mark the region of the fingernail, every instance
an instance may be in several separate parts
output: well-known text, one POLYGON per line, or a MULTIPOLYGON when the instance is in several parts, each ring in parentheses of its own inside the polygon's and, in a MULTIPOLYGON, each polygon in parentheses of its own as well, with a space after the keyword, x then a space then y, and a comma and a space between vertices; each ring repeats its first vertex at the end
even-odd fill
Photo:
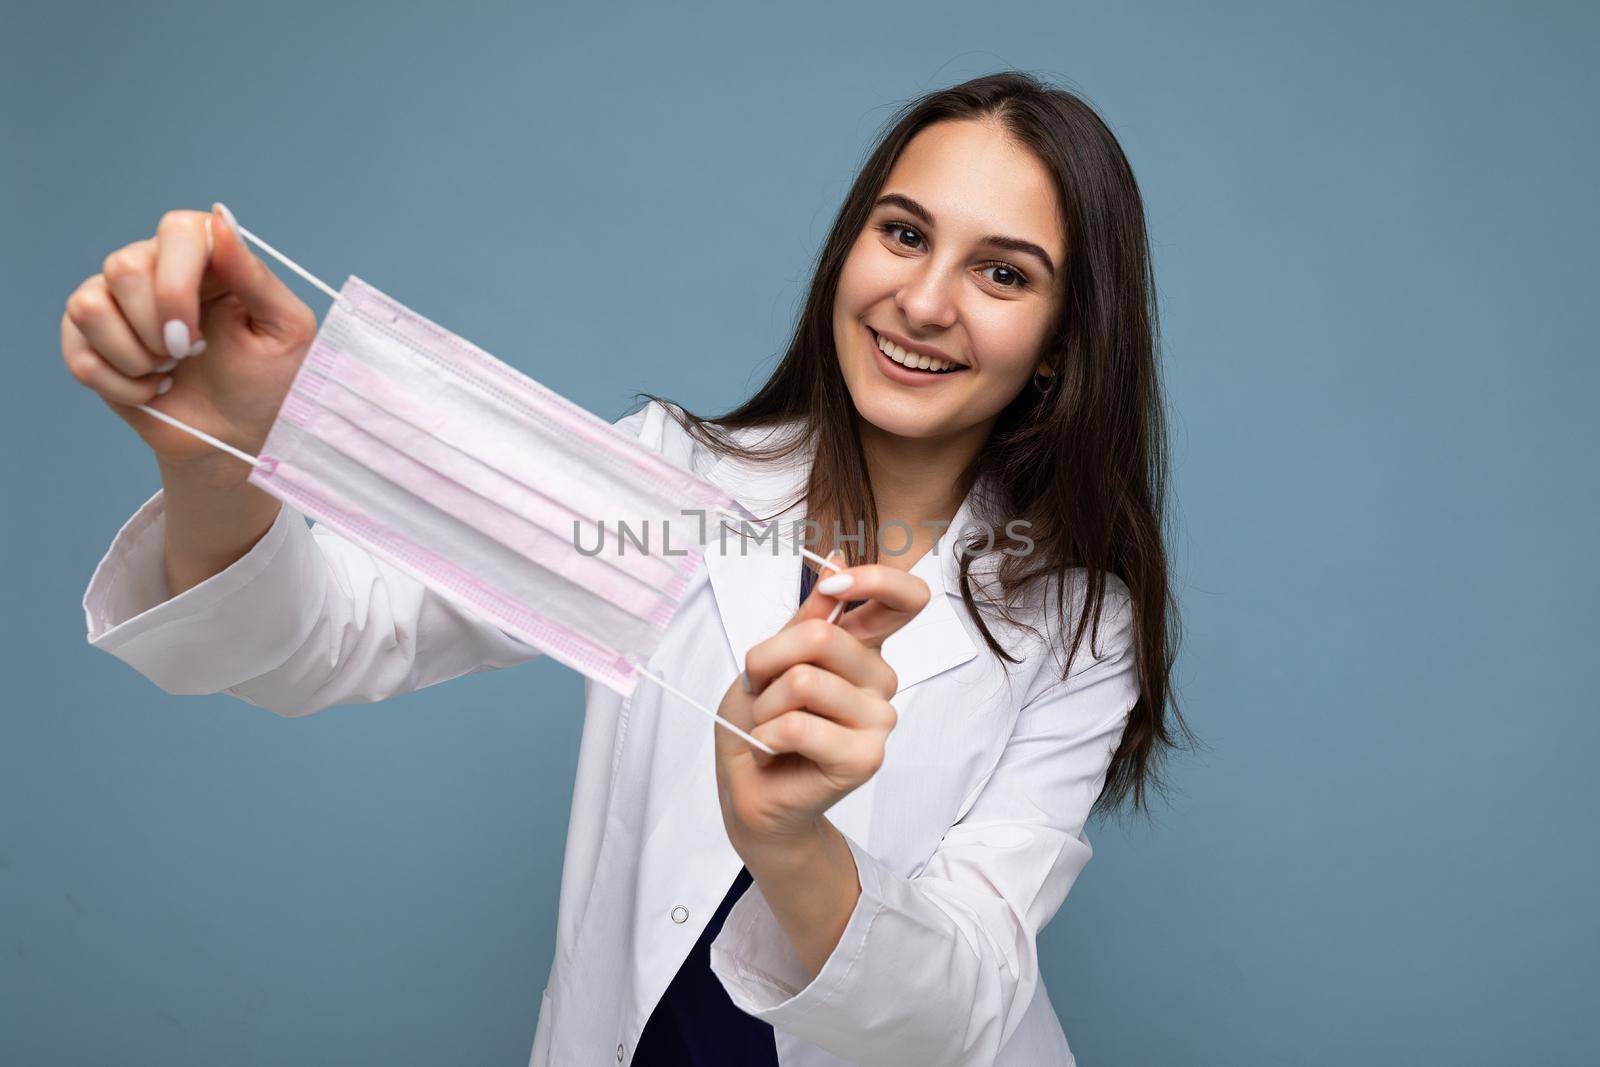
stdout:
POLYGON ((169 376, 162 378, 156 389, 156 395, 163 395, 171 389, 173 384, 173 379, 169 376))
POLYGON ((815 586, 816 590, 826 595, 833 596, 848 590, 853 585, 854 576, 846 573, 832 575, 819 581, 815 586))
POLYGON ((166 372, 172 370, 178 363, 178 359, 168 359, 154 368, 159 372, 166 372))
POLYGON ((741 670, 739 677, 745 692, 748 694, 753 694, 753 689, 749 678, 747 672, 741 670))
POLYGON ((169 356, 175 359, 184 358, 190 351, 190 335, 186 324, 180 320, 173 319, 167 322, 164 327, 164 339, 169 356))
POLYGON ((228 225, 233 232, 236 242, 243 246, 244 240, 235 217, 229 208, 224 204, 220 202, 216 202, 216 206, 227 221, 228 225))
POLYGON ((205 351, 207 342, 203 339, 198 339, 188 351, 188 356, 192 357, 197 356, 205 351))

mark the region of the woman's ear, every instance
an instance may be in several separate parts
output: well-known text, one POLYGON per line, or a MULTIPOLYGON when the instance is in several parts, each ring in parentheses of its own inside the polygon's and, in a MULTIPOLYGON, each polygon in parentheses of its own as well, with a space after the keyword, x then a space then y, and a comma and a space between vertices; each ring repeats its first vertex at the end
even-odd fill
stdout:
POLYGON ((1047 360, 1041 359, 1037 364, 1034 373, 1029 381, 1032 389, 1040 398, 1049 395, 1052 391, 1055 384, 1055 372, 1047 360))

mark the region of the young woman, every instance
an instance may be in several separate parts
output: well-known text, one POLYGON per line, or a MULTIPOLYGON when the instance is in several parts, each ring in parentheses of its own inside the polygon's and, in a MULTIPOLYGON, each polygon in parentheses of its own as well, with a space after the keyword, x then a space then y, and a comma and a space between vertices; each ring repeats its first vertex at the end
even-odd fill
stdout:
MULTIPOLYGON (((1073 1059, 1040 978, 1035 941, 1091 854, 1083 828, 1092 810, 1143 804, 1159 758, 1185 730, 1169 693, 1174 621, 1162 535, 1164 447, 1152 286, 1140 195, 1108 127, 1077 97, 1010 71, 935 92, 905 108, 871 154, 829 232, 793 341, 767 384, 734 412, 703 420, 655 398, 618 428, 718 484, 758 515, 806 520, 849 567, 822 580, 793 553, 713 549, 649 667, 779 751, 772 757, 682 708, 648 682, 627 700, 590 685, 564 862, 555 957, 539 1011, 532 1064, 1059 1064, 1073 1059)), ((68 300, 61 345, 70 373, 105 399, 155 452, 163 487, 122 527, 84 595, 89 639, 173 693, 227 693, 287 716, 374 700, 534 657, 535 651, 245 482, 247 467, 136 409, 147 402, 246 450, 259 448, 317 328, 316 318, 244 244, 221 206, 166 214, 155 237, 114 251, 68 300)))

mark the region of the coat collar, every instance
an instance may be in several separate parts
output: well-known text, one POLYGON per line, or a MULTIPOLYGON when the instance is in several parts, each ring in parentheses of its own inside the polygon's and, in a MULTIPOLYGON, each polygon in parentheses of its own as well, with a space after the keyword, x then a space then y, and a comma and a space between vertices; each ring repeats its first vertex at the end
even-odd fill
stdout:
MULTIPOLYGON (((765 462, 724 455, 705 476, 734 498, 752 520, 746 529, 767 530, 755 517, 779 516, 770 526, 784 536, 760 539, 744 535, 731 521, 711 530, 704 557, 723 627, 736 661, 742 663, 748 650, 778 631, 793 614, 798 600, 801 557, 793 549, 793 533, 805 515, 805 501, 793 502, 802 493, 810 471, 810 456, 796 456, 786 460, 765 462)), ((898 677, 900 692, 969 660, 977 653, 971 635, 957 613, 959 606, 958 567, 952 551, 957 532, 969 514, 974 495, 970 492, 934 549, 915 563, 910 572, 929 584, 930 602, 915 618, 885 641, 881 652, 898 677)), ((739 445, 762 441, 762 431, 745 431, 732 435, 739 445)))

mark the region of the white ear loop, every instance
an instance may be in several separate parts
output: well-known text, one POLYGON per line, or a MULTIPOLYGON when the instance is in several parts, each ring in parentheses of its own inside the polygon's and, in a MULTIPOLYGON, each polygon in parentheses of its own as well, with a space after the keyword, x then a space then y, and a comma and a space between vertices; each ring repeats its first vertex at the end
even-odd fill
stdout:
MULTIPOLYGON (((711 718, 714 722, 770 755, 779 755, 775 750, 689 695, 674 687, 638 663, 631 663, 637 673, 711 718)), ((271 465, 259 457, 253 456, 195 427, 189 425, 147 404, 134 405, 155 418, 257 468, 270 469, 271 465)), ((228 219, 238 233, 337 302, 344 299, 339 292, 241 225, 229 213, 228 219)), ((835 572, 844 569, 800 545, 795 545, 800 554, 835 572)), ((715 509, 720 513, 744 523, 750 521, 728 509, 715 509)), ((841 600, 829 616, 829 623, 835 623, 845 604, 841 600)), ((207 216, 208 254, 211 246, 210 220, 207 216)))
MULTIPOLYGON (((844 568, 797 543, 794 547, 800 555, 836 573, 843 573, 844 568)), ((727 509, 712 509, 726 518, 734 519, 741 524, 741 529, 734 531, 743 536, 742 526, 750 522, 747 518, 727 509)), ((831 611, 827 621, 831 624, 836 623, 845 606, 845 601, 840 600, 831 611)), ((778 537, 783 537, 781 525, 776 532, 778 537)))

